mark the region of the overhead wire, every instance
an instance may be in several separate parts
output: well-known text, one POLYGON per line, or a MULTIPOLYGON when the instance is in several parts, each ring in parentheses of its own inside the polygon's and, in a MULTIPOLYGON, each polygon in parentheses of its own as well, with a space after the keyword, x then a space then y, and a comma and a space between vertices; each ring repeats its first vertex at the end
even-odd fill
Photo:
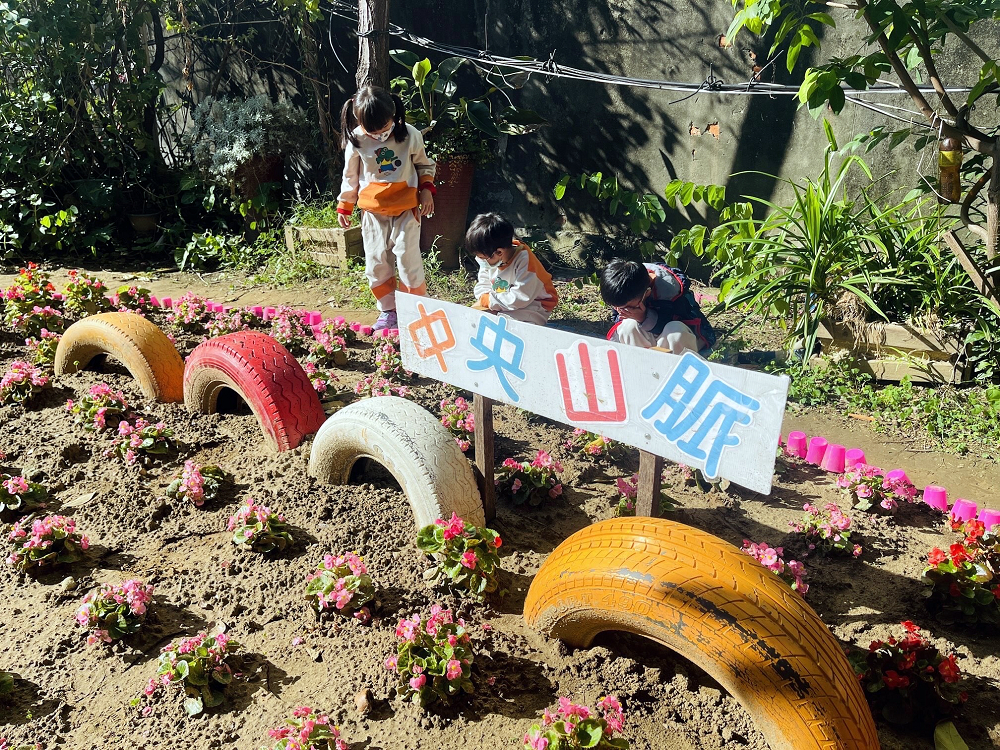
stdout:
MULTIPOLYGON (((476 48, 442 43, 413 33, 396 24, 390 23, 387 33, 420 48, 468 60, 479 70, 499 77, 506 82, 506 76, 518 74, 539 75, 548 79, 557 78, 678 92, 688 95, 667 103, 673 104, 682 102, 696 95, 705 93, 734 96, 798 96, 800 87, 796 85, 767 83, 754 76, 748 81, 737 84, 728 84, 716 77, 710 68, 708 77, 699 83, 651 79, 596 72, 558 64, 555 59, 556 50, 551 51, 547 60, 505 56, 476 48)), ((894 114, 892 109, 920 116, 916 112, 887 104, 875 106, 859 97, 900 95, 909 93, 905 88, 897 84, 879 79, 876 85, 864 90, 852 90, 844 93, 846 101, 895 120, 933 129, 932 125, 894 114)), ((341 0, 325 0, 324 4, 331 15, 357 23, 357 7, 341 0)), ((946 87, 947 93, 968 93, 972 87, 946 87)), ((921 93, 936 94, 932 86, 916 86, 921 93)))
MULTIPOLYGON (((470 60, 475 63, 506 67, 531 74, 543 75, 549 78, 562 78, 683 92, 707 92, 734 95, 798 95, 799 86, 794 85, 757 82, 748 90, 746 83, 710 85, 711 78, 699 83, 670 81, 614 75, 560 65, 555 60, 555 52, 551 53, 548 60, 526 59, 504 56, 471 47, 446 44, 414 34, 395 24, 390 23, 388 33, 422 48, 470 60)), ((855 95, 888 95, 908 93, 904 87, 895 84, 879 82, 881 84, 865 90, 851 91, 855 95)), ((356 7, 339 0, 327 0, 327 5, 331 13, 351 21, 357 21, 356 7)), ((950 87, 945 90, 951 93, 971 92, 971 87, 950 87)), ((917 86, 921 92, 936 93, 932 86, 917 86)))

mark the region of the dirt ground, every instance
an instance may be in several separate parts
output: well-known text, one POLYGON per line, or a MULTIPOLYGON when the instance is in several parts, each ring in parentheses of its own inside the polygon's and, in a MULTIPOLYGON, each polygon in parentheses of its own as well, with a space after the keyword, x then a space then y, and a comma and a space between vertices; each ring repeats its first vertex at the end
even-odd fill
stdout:
MULTIPOLYGON (((255 419, 248 413, 191 416, 179 405, 149 403, 124 370, 112 362, 63 378, 28 408, 0 405, 0 471, 15 470, 49 486, 49 512, 72 515, 93 544, 83 562, 27 578, 0 564, 0 668, 17 674, 14 693, 0 704, 0 738, 52 748, 123 750, 127 748, 259 748, 295 705, 307 704, 329 712, 355 750, 411 748, 516 748, 523 733, 562 694, 593 704, 603 694, 618 694, 626 710, 626 735, 637 750, 767 748, 748 714, 698 667, 640 638, 606 634, 590 649, 574 651, 527 628, 520 614, 529 584, 545 557, 572 532, 615 513, 614 479, 638 470, 634 452, 615 464, 590 463, 562 448, 570 429, 511 407, 498 408, 496 456, 524 459, 543 447, 564 463, 564 496, 533 511, 501 503, 494 527, 503 537, 504 596, 485 609, 430 590, 421 578, 428 561, 415 547, 412 514, 397 485, 376 467, 344 488, 319 484, 305 473, 311 442, 278 456, 266 452, 255 419), (474 625, 476 694, 452 707, 428 715, 394 698, 394 678, 381 664, 396 644, 393 631, 398 618, 427 610, 433 602, 449 603, 474 625), (131 703, 155 672, 158 649, 176 637, 222 626, 244 646, 244 682, 231 685, 225 705, 190 720, 177 701, 160 702, 148 717, 131 703), (181 451, 141 474, 100 456, 107 439, 74 429, 63 405, 100 381, 122 390, 141 415, 161 419, 175 430, 181 451), (72 618, 83 594, 101 583, 135 576, 156 586, 155 603, 141 635, 113 651, 88 646, 72 618), (364 557, 379 589, 376 619, 369 624, 316 619, 303 598, 306 575, 329 553, 355 549, 364 557), (226 519, 248 494, 287 514, 297 543, 287 553, 270 557, 237 551, 225 531, 226 519), (218 499, 202 508, 166 500, 162 493, 186 458, 220 465, 235 478, 218 499), (355 695, 367 688, 376 699, 372 712, 364 717, 355 708, 355 695)), ((919 579, 927 550, 956 540, 927 506, 912 506, 891 520, 855 514, 865 550, 860 560, 807 559, 810 603, 846 647, 900 633, 899 621, 913 619, 944 650, 957 652, 971 698, 956 725, 971 748, 1000 747, 1000 636, 940 625, 925 612, 919 579)), ((802 505, 841 499, 830 475, 797 462, 778 460, 774 492, 767 497, 737 489, 704 493, 674 475, 667 490, 680 504, 672 519, 712 532, 739 547, 744 538, 795 548, 787 523, 800 518, 802 505)), ((919 486, 933 478, 980 501, 994 500, 998 468, 982 459, 912 451, 909 444, 884 443, 864 425, 815 409, 788 413, 785 428, 799 428, 866 449, 870 460, 905 469, 919 486)), ((293 292, 196 287, 188 276, 144 284, 162 296, 193 289, 226 304, 296 304, 330 313, 338 306, 319 285, 293 292)), ((880 739, 886 750, 933 748, 929 733, 896 729, 879 720, 880 739)), ((339 374, 345 389, 373 368, 374 352, 362 343, 339 374)), ((415 399, 437 414, 437 402, 453 389, 418 379, 415 399)), ((0 372, 25 351, 11 332, 0 332, 0 372)), ((181 336, 178 346, 186 355, 198 340, 181 336)))

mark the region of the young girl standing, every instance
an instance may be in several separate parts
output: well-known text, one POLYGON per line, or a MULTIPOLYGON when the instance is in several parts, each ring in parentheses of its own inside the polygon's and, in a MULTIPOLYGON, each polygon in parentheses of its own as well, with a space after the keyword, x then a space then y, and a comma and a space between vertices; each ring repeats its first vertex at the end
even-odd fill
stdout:
POLYGON ((345 162, 341 192, 338 198, 338 221, 342 227, 347 228, 355 205, 362 209, 362 235, 365 249, 366 275, 380 314, 373 329, 397 328, 395 306, 396 268, 399 274, 399 287, 402 291, 420 295, 426 294, 420 247, 420 218, 433 215, 435 162, 427 156, 421 133, 405 121, 405 109, 400 98, 378 87, 365 86, 343 105, 341 116, 341 128, 345 162), (390 251, 395 257, 395 264, 391 261, 390 251))

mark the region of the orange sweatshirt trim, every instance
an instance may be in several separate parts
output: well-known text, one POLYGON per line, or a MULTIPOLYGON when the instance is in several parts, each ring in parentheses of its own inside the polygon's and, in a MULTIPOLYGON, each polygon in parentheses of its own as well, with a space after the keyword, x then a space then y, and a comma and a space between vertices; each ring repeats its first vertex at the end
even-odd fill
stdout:
POLYGON ((404 182, 372 182, 365 186, 360 193, 358 203, 361 209, 384 215, 397 216, 418 206, 417 189, 408 185, 404 182))
POLYGON ((533 273, 542 281, 546 291, 551 297, 538 300, 544 310, 551 311, 558 305, 558 294, 554 286, 551 275, 544 267, 528 246, 523 243, 518 242, 528 253, 528 268, 529 272, 533 273))

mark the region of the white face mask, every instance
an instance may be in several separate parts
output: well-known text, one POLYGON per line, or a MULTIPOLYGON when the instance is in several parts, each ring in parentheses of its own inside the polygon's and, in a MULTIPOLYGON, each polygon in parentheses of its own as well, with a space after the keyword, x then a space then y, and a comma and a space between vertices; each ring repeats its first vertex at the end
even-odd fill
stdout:
POLYGON ((390 129, 382 133, 378 134, 368 134, 368 136, 377 142, 382 143, 386 142, 393 133, 394 128, 390 128, 390 129))

